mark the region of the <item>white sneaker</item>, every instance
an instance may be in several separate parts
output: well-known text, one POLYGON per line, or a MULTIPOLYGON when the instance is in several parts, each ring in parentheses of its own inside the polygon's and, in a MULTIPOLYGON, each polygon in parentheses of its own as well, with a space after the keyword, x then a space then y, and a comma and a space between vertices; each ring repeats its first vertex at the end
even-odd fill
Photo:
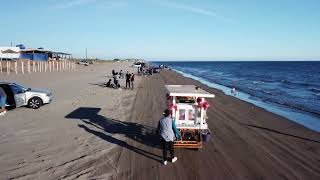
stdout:
POLYGON ((175 158, 172 158, 172 163, 173 163, 177 161, 177 157, 173 157, 175 158))
POLYGON ((163 164, 166 165, 167 165, 167 161, 163 161, 163 164))

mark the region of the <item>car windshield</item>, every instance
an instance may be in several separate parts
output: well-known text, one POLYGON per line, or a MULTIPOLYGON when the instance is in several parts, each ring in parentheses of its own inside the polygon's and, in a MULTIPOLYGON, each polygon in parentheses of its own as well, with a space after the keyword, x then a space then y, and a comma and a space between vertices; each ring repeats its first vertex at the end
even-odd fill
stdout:
POLYGON ((11 84, 10 86, 14 94, 17 94, 30 90, 30 88, 26 88, 20 85, 16 84, 11 84))

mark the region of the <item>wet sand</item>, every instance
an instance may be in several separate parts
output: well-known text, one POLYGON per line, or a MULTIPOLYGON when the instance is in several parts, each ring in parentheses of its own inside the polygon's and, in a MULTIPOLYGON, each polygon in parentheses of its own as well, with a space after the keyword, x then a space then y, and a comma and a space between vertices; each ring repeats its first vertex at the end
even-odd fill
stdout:
POLYGON ((250 104, 229 96, 224 95, 221 91, 212 89, 191 79, 183 77, 179 74, 170 71, 162 72, 159 74, 145 78, 139 88, 134 106, 133 113, 130 120, 146 127, 156 127, 158 121, 165 106, 165 84, 195 84, 210 92, 215 94, 216 98, 208 100, 211 106, 208 112, 209 119, 208 124, 213 133, 213 137, 210 142, 205 144, 203 148, 198 151, 183 149, 176 149, 176 155, 179 159, 175 164, 171 164, 164 166, 159 162, 161 159, 161 150, 151 143, 157 140, 148 136, 148 133, 139 135, 143 141, 141 142, 130 139, 127 142, 136 148, 147 151, 147 153, 139 154, 127 148, 123 150, 119 162, 120 170, 115 177, 118 179, 180 179, 184 180, 189 179, 319 179, 320 175, 320 134, 307 129, 286 119, 266 111, 250 104))
POLYGON ((163 71, 150 77, 136 77, 136 90, 117 90, 105 88, 100 86, 109 76, 112 69, 134 71, 129 64, 116 63, 87 66, 77 66, 76 72, 70 72, 23 76, 4 76, 5 80, 13 80, 36 88, 44 87, 53 91, 55 95, 53 103, 36 110, 20 108, 8 112, 6 116, 0 118, 0 179, 149 179, 295 179, 320 179, 320 134, 307 129, 286 119, 230 96, 224 95, 221 91, 212 89, 198 82, 171 71, 163 71), (216 95, 215 99, 209 99, 210 107, 208 114, 209 118, 208 123, 213 135, 211 141, 205 144, 203 148, 198 151, 183 149, 175 149, 178 160, 175 164, 170 163, 166 166, 161 165, 162 153, 155 130, 157 124, 162 115, 162 111, 166 108, 164 84, 195 84, 216 95))

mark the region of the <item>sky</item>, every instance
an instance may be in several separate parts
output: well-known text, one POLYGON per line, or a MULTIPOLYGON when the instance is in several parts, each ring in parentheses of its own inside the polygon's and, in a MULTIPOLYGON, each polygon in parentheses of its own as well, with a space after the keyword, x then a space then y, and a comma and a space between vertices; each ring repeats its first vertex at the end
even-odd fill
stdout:
POLYGON ((84 58, 86 49, 88 49, 88 57, 102 59, 125 58, 143 58, 147 60, 320 60, 320 0, 206 0, 61 0, 0 0, 0 46, 7 46, 19 44, 23 44, 28 48, 36 48, 41 47, 51 50, 72 53, 74 57, 84 58))

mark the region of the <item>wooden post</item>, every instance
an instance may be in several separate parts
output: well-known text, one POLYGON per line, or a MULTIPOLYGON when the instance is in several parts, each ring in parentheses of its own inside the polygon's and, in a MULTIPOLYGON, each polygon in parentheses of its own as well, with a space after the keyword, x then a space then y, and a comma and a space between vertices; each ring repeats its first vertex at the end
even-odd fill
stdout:
POLYGON ((39 68, 39 72, 42 72, 41 65, 42 67, 42 61, 39 61, 38 64, 39 68))
POLYGON ((53 62, 49 61, 49 72, 53 71, 52 70, 51 67, 52 63, 53 62))
POLYGON ((62 71, 62 61, 60 61, 60 62, 59 65, 60 63, 59 69, 60 67, 60 71, 62 71))
POLYGON ((30 60, 27 61, 28 63, 27 62, 28 70, 29 75, 31 73, 30 70, 30 60))
POLYGON ((21 66, 22 74, 24 74, 24 64, 22 60, 21 61, 21 66))
POLYGON ((0 72, 2 75, 2 57, 0 60, 0 72))
POLYGON ((47 62, 45 62, 44 65, 45 73, 47 70, 47 62))
POLYGON ((15 73, 18 74, 17 62, 16 60, 14 64, 15 68, 15 73))
POLYGON ((10 63, 11 62, 7 61, 7 75, 11 74, 10 73, 10 63))
POLYGON ((31 61, 33 62, 33 72, 36 72, 35 61, 31 61))
POLYGON ((55 61, 52 61, 53 72, 54 70, 55 72, 55 61))

